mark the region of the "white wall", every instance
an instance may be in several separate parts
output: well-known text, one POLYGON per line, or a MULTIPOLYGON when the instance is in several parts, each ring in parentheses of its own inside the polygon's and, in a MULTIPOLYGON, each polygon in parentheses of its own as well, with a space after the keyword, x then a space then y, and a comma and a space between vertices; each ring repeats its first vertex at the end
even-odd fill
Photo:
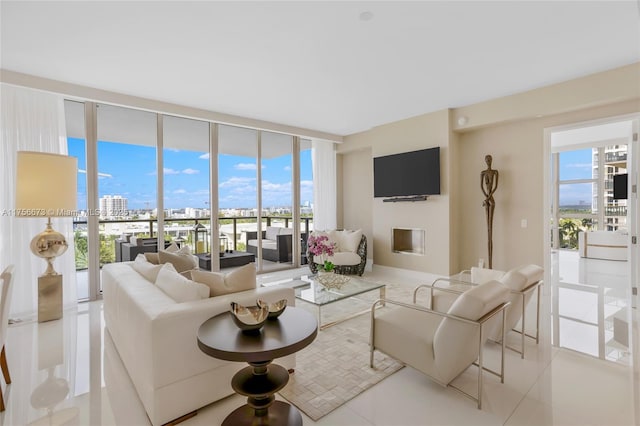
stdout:
POLYGON ((448 111, 440 111, 432 114, 428 114, 377 127, 368 131, 346 137, 345 143, 338 148, 345 158, 349 158, 349 162, 343 162, 341 185, 343 189, 343 200, 355 197, 360 201, 349 206, 343 202, 343 218, 365 222, 370 221, 372 228, 372 237, 368 242, 373 248, 375 264, 403 268, 420 271, 446 274, 449 270, 450 219, 449 215, 448 152, 449 136, 448 111), (384 203, 380 198, 372 198, 373 158, 380 156, 440 146, 441 178, 441 195, 431 196, 427 201, 417 202, 384 203), (391 252, 391 231, 393 227, 425 229, 426 233, 425 255, 421 256, 391 252), (371 191, 366 198, 353 193, 353 188, 360 188, 369 186, 371 191), (352 155, 350 149, 361 153, 364 148, 366 154, 352 155), (366 168, 371 171, 365 176, 359 171, 366 168))
MULTIPOLYGON (((493 166, 500 171, 500 183, 496 195, 493 266, 497 269, 507 269, 522 262, 544 264, 543 166, 544 128, 640 111, 640 64, 633 64, 567 82, 494 100, 450 110, 443 110, 380 126, 365 132, 346 136, 337 151, 342 154, 369 148, 373 157, 437 146, 441 147, 441 195, 419 203, 385 203, 372 197, 368 200, 352 193, 356 187, 365 187, 369 178, 357 173, 354 164, 342 168, 338 185, 342 187, 342 198, 359 197, 359 204, 342 205, 342 217, 371 221, 375 264, 440 274, 454 273, 476 264, 479 258, 487 258, 487 241, 486 222, 480 185, 480 172, 485 168, 484 155, 493 155, 493 166), (426 229, 427 243, 425 256, 395 254, 390 251, 390 235, 392 226, 426 229), (462 115, 469 120, 464 126, 457 122, 462 115), (523 219, 527 221, 526 229, 520 225, 523 219)), ((371 168, 372 160, 361 155, 352 159, 371 168)))

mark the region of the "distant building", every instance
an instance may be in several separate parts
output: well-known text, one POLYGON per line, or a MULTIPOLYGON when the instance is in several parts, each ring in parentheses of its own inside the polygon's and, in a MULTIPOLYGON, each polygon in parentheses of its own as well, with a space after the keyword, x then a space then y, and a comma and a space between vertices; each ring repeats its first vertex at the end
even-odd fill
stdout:
POLYGON ((123 217, 128 215, 128 199, 119 195, 106 195, 100 198, 99 203, 100 217, 105 218, 123 217))
MULTIPOLYGON (((613 189, 613 177, 614 175, 627 173, 627 145, 613 145, 602 148, 592 148, 592 176, 595 180, 599 175, 599 155, 603 155, 604 175, 603 173, 604 185, 603 193, 604 217, 604 224, 599 224, 598 228, 602 230, 614 231, 620 229, 626 229, 627 200, 623 199, 619 200, 614 198, 613 189)), ((598 193, 594 189, 592 200, 592 208, 594 212, 598 212, 598 193)))

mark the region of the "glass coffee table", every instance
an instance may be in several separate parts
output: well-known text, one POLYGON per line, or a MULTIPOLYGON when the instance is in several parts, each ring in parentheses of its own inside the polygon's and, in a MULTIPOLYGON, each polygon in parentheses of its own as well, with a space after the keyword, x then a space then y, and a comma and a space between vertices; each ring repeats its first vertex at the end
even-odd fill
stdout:
POLYGON ((303 276, 302 278, 291 285, 294 289, 296 298, 317 306, 317 319, 320 330, 323 330, 334 325, 364 313, 369 312, 369 310, 361 311, 333 321, 323 324, 321 320, 322 307, 329 304, 347 299, 370 291, 379 290, 379 297, 384 300, 386 288, 385 284, 369 281, 356 276, 348 276, 349 280, 345 283, 337 287, 326 287, 316 280, 316 276, 312 275, 307 277, 303 276))

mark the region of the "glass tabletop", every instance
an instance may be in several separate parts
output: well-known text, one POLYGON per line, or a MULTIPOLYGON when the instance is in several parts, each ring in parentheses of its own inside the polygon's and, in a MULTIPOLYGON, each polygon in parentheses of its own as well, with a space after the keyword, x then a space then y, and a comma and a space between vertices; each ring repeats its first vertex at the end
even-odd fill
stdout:
POLYGON ((351 297, 360 294, 385 287, 385 284, 365 280, 361 278, 353 276, 349 276, 349 280, 337 288, 328 288, 315 280, 315 276, 303 277, 304 284, 295 287, 295 296, 297 298, 316 305, 324 305, 351 297))

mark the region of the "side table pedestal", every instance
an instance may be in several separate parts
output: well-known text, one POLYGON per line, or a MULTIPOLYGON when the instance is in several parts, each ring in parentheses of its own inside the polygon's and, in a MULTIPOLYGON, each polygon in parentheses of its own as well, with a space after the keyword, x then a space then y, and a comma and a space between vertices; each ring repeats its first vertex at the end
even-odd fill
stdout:
POLYGON ((270 407, 266 416, 258 417, 254 416, 254 411, 248 404, 240 407, 227 416, 221 426, 290 426, 300 426, 303 424, 302 417, 298 410, 287 403, 280 401, 274 401, 270 407))
POLYGON ((246 405, 236 410, 225 420, 224 425, 246 424, 250 425, 255 424, 255 419, 263 419, 269 422, 256 424, 282 425, 301 425, 301 417, 297 410, 286 404, 276 404, 274 394, 285 386, 289 380, 288 371, 282 366, 266 361, 264 362, 249 362, 250 367, 246 367, 236 373, 232 379, 231 386, 237 393, 248 397, 246 405), (296 416, 300 418, 300 423, 290 423, 296 416), (241 419, 246 418, 246 423, 241 419))

